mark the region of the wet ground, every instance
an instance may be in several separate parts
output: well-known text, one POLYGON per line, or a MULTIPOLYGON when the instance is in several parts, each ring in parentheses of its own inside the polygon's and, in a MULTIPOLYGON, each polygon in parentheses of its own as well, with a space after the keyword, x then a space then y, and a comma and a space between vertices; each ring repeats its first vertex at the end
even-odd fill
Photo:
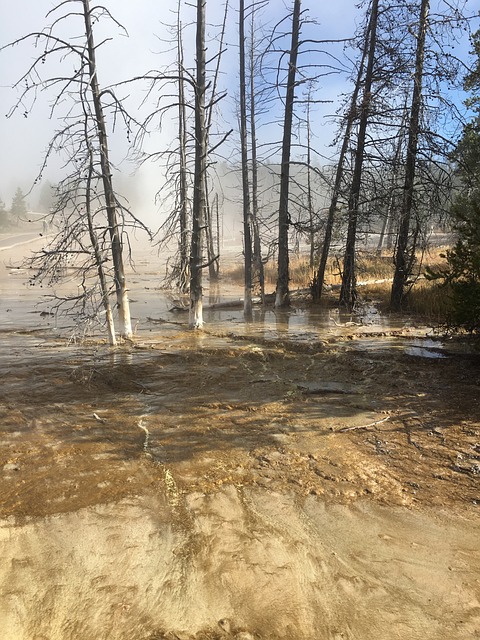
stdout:
MULTIPOLYGON (((440 343, 429 329, 399 318, 381 318, 372 307, 356 318, 300 307, 288 313, 256 310, 256 322, 246 326, 239 309, 215 307, 206 312, 206 331, 188 332, 184 314, 167 311, 177 304, 158 289, 160 271, 146 258, 130 276, 137 339, 112 351, 96 336, 82 342, 67 322, 38 309, 24 272, 2 266, 2 317, 0 471, 2 475, 0 544, 5 562, 0 574, 0 610, 7 639, 198 638, 378 639, 401 638, 461 639, 480 637, 480 545, 478 537, 480 498, 480 363, 478 355, 440 343), (52 616, 41 615, 48 604, 52 616)), ((8 266, 14 265, 18 247, 1 253, 8 266)), ((227 282, 222 294, 231 302, 237 290, 227 282)), ((210 304, 219 304, 218 291, 212 291, 210 304)))

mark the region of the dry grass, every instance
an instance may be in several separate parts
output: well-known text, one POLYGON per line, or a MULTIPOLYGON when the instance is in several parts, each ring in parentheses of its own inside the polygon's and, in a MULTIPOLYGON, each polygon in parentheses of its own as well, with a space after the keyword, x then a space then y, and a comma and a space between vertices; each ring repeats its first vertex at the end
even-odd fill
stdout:
MULTIPOLYGON (((367 283, 358 288, 360 297, 372 299, 386 312, 389 306, 392 280, 394 271, 393 255, 378 256, 373 253, 361 252, 357 256, 357 278, 359 283, 367 283)), ((426 280, 421 275, 409 293, 405 311, 432 322, 444 323, 450 308, 449 293, 447 288, 426 280)), ((308 289, 313 281, 313 272, 306 257, 302 256, 292 256, 290 260, 290 285, 292 289, 308 289)), ((445 248, 433 248, 417 258, 421 261, 421 273, 425 272, 425 267, 438 268, 445 264, 445 248)), ((333 256, 328 260, 324 282, 328 285, 339 285, 341 281, 341 257, 333 256)), ((277 265, 275 260, 270 260, 265 266, 265 282, 267 290, 275 287, 277 276, 277 265)), ((243 264, 240 262, 224 270, 224 275, 230 280, 239 284, 243 282, 243 264)))
POLYGON ((386 255, 378 256, 373 254, 362 252, 357 257, 357 278, 359 281, 363 281, 385 279, 389 279, 393 277, 394 269, 393 259, 392 255, 386 255))
MULTIPOLYGON (((434 323, 445 323, 450 311, 450 297, 448 287, 442 286, 435 282, 426 280, 422 274, 414 284, 408 294, 405 305, 405 312, 434 323)), ((391 281, 377 283, 371 283, 362 288, 360 292, 363 297, 368 297, 377 301, 381 309, 388 310, 391 291, 391 281)), ((441 268, 445 263, 445 248, 433 248, 424 254, 421 266, 421 274, 425 272, 427 266, 433 269, 441 268)), ((393 262, 390 256, 392 263, 392 271, 389 278, 393 277, 393 262)), ((379 258, 374 258, 373 263, 379 258)), ((373 266, 374 270, 378 267, 373 266)))
POLYGON ((451 301, 449 288, 423 279, 417 282, 410 292, 407 301, 407 310, 411 313, 425 318, 433 322, 442 324, 446 322, 451 309, 451 301))
MULTIPOLYGON (((290 283, 292 288, 306 288, 310 286, 313 278, 313 272, 309 266, 308 259, 303 257, 291 257, 290 262, 290 283)), ((237 264, 225 267, 223 271, 224 276, 233 282, 239 284, 243 284, 244 272, 243 262, 238 262, 237 264)), ((271 259, 264 266, 265 284, 268 289, 276 286, 277 276, 277 264, 275 260, 271 259)))
MULTIPOLYGON (((404 311, 409 314, 413 315, 433 323, 445 323, 450 310, 450 301, 448 288, 440 286, 436 283, 420 278, 413 286, 408 294, 405 302, 404 311)), ((372 283, 362 287, 359 292, 361 297, 370 299, 376 302, 380 310, 387 312, 390 304, 391 287, 391 283, 387 281, 388 282, 372 283)))

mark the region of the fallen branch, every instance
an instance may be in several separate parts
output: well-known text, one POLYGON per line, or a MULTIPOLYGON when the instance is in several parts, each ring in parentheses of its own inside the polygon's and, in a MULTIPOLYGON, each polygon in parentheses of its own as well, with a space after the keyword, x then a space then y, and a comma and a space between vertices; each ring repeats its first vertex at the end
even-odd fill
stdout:
POLYGON ((354 430, 362 429, 366 429, 375 426, 388 420, 389 420, 390 416, 386 416, 386 417, 380 420, 375 421, 366 425, 357 425, 350 427, 346 427, 336 430, 337 434, 339 432, 346 432, 354 430))
MULTIPOLYGON (((181 326, 182 326, 186 323, 176 321, 168 320, 166 320, 162 318, 158 318, 158 319, 151 317, 147 316, 146 319, 149 322, 159 324, 171 324, 181 326)), ((189 309, 185 309, 186 312, 189 309)))

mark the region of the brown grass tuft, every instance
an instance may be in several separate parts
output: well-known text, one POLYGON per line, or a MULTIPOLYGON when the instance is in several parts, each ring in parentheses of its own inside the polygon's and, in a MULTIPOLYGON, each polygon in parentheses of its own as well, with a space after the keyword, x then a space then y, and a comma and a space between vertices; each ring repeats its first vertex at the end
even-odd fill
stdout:
MULTIPOLYGON (((359 297, 373 299, 383 311, 387 311, 390 303, 391 283, 394 272, 393 255, 378 256, 373 253, 360 252, 357 256, 357 278, 359 283, 368 283, 359 287, 359 297)), ((448 288, 420 277, 409 292, 405 308, 406 312, 436 323, 445 323, 450 309, 450 300, 448 288)), ((292 290, 309 288, 313 279, 313 272, 306 257, 302 256, 290 256, 290 285, 292 290)), ((445 248, 432 248, 418 258, 422 260, 421 273, 428 267, 437 269, 445 264, 445 248)), ((341 281, 341 257, 333 256, 328 259, 325 280, 325 285, 339 285, 341 281)), ((276 286, 277 265, 275 260, 270 260, 265 266, 265 285, 269 289, 276 286)), ((243 280, 243 264, 240 262, 224 270, 224 275, 232 281, 241 284, 243 280)))

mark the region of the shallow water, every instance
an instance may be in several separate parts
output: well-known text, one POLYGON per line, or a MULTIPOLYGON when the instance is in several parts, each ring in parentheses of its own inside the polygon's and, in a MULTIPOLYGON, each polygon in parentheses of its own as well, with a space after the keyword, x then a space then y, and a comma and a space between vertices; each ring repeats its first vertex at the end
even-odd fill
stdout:
POLYGON ((438 341, 436 341, 427 337, 423 339, 415 338, 410 345, 405 348, 405 352, 409 355, 426 358, 436 359, 440 359, 448 357, 448 355, 445 350, 445 345, 438 341))
POLYGON ((187 313, 169 311, 180 302, 158 287, 162 272, 153 259, 140 261, 129 279, 136 341, 111 351, 99 338, 82 344, 69 318, 40 314, 37 289, 26 287, 28 274, 4 269, 0 278, 0 320, 5 320, 0 361, 4 397, 1 440, 2 508, 7 517, 0 521, 0 615, 2 640, 253 640, 324 640, 376 640, 418 638, 426 640, 470 640, 478 630, 480 603, 477 497, 478 436, 475 405, 467 417, 467 402, 476 396, 474 371, 462 382, 453 359, 438 364, 429 360, 439 347, 426 328, 380 315, 372 305, 355 315, 317 308, 255 309, 253 322, 245 323, 241 307, 210 308, 206 306, 239 299, 240 288, 226 283, 205 291, 205 331, 189 332, 187 313))
MULTIPOLYGON (((247 338, 298 343, 304 345, 330 344, 334 342, 353 349, 370 351, 405 350, 409 355, 428 358, 446 358, 443 344, 439 341, 432 342, 430 327, 414 327, 408 319, 381 315, 373 304, 367 304, 355 315, 337 309, 301 304, 286 310, 277 310, 270 306, 254 308, 252 321, 245 322, 241 302, 242 288, 227 281, 209 284, 207 279, 204 290, 204 330, 202 339, 197 334, 192 340, 197 346, 215 343, 216 337, 230 333, 247 338)), ((28 245, 24 244, 0 251, 0 295, 2 299, 0 310, 0 324, 4 331, 34 333, 40 336, 76 342, 84 336, 103 337, 98 326, 76 328, 73 317, 55 312, 51 289, 29 285, 30 273, 24 269, 9 268, 21 264, 21 259, 29 247, 38 247, 39 239, 28 245)), ((151 250, 143 249, 133 271, 129 275, 132 322, 136 334, 139 339, 155 336, 165 338, 183 333, 188 327, 188 310, 188 300, 160 287, 164 273, 158 258, 151 250)), ((59 293, 76 290, 75 276, 71 275, 59 288, 59 293)))

